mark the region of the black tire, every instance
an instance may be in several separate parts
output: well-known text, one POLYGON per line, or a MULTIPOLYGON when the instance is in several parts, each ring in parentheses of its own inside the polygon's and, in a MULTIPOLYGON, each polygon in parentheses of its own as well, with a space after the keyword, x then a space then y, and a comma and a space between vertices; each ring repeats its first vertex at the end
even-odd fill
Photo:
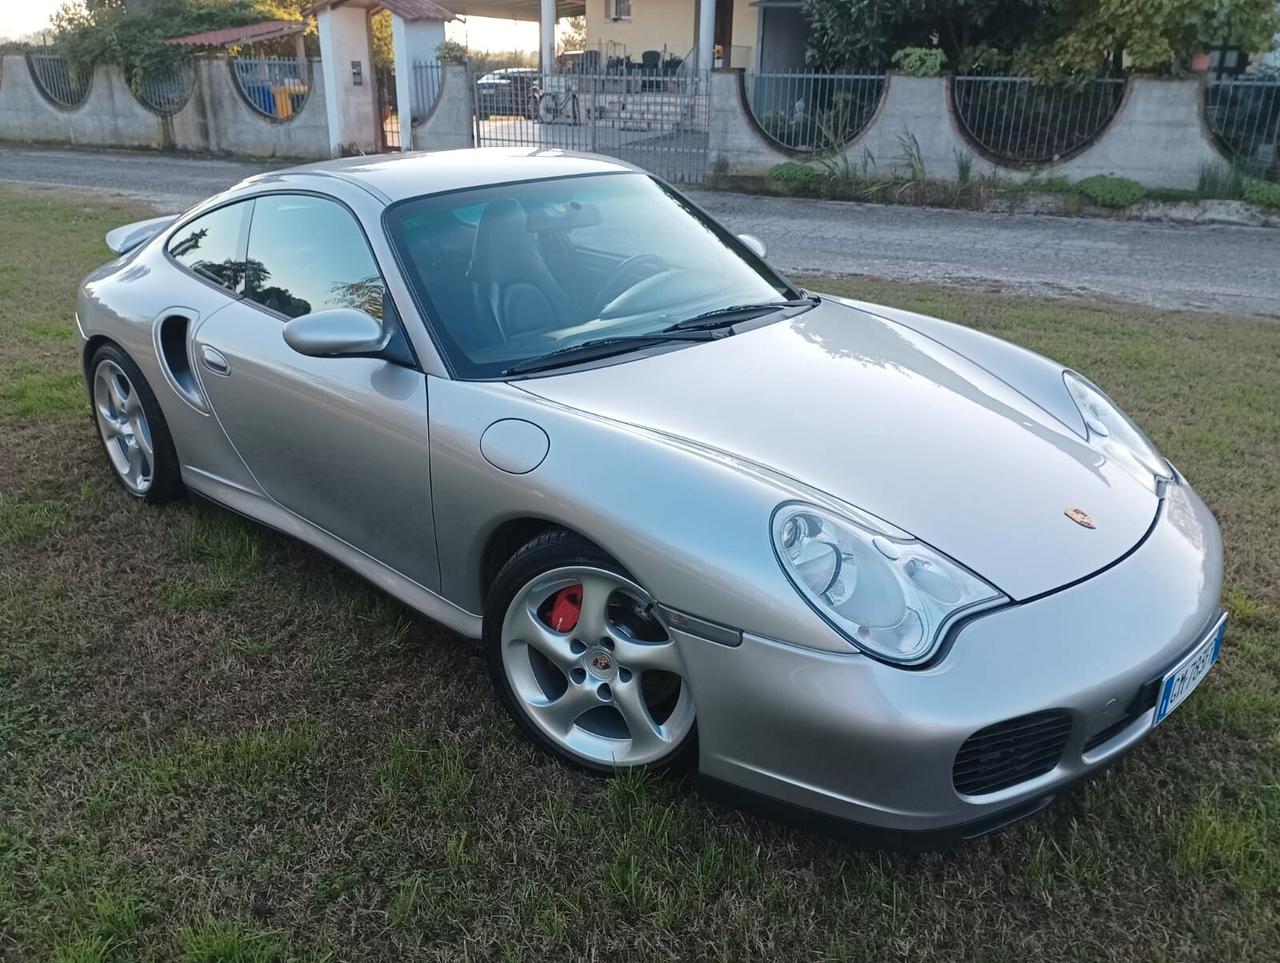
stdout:
POLYGON ((164 504, 185 495, 185 487, 182 483, 180 465, 170 431, 154 392, 138 367, 128 354, 115 344, 107 343, 99 347, 92 355, 87 370, 91 409, 93 404, 93 385, 97 371, 104 361, 112 361, 122 369, 136 390, 150 430, 154 456, 153 460, 151 485, 145 493, 139 494, 128 487, 111 462, 95 416, 91 413, 95 432, 103 444, 103 456, 112 475, 123 490, 132 497, 148 504, 164 504))
MULTIPOLYGON (((605 570, 630 579, 629 573, 598 546, 576 534, 560 528, 552 528, 535 537, 518 550, 499 571, 488 593, 483 619, 483 643, 488 670, 499 700, 517 726, 534 744, 569 768, 601 776, 613 776, 620 771, 618 767, 600 765, 565 752, 542 732, 529 718, 513 690, 502 661, 502 629, 508 608, 519 591, 533 579, 553 569, 569 566, 588 566, 605 570)), ((672 751, 657 761, 632 767, 657 772, 683 772, 693 768, 697 759, 697 726, 695 721, 688 734, 672 751)))

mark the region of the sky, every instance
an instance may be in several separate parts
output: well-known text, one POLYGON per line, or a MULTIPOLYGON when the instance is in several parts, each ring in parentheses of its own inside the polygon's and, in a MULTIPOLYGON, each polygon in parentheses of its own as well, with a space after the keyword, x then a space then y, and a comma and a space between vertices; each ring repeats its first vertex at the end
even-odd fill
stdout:
MULTIPOLYGON (((474 49, 509 51, 515 49, 536 51, 538 44, 537 25, 531 22, 506 21, 472 16, 466 23, 456 22, 446 25, 449 38, 468 43, 474 49)), ((0 39, 22 37, 35 32, 46 26, 51 16, 62 4, 64 0, 0 0, 0 39)))
POLYGON ((61 0, 0 0, 0 38, 15 38, 37 31, 46 25, 50 17, 61 4, 61 0))

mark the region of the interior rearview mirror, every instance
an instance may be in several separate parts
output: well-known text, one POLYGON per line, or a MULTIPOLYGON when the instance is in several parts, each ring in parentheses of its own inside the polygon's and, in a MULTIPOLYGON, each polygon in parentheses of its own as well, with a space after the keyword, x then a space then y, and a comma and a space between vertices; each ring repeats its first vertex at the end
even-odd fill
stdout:
POLYGON ((365 356, 377 354, 386 347, 388 339, 382 323, 363 311, 349 308, 338 308, 305 314, 286 322, 283 331, 284 340, 294 350, 301 354, 316 357, 365 356))
POLYGON ((766 246, 762 240, 755 236, 750 234, 739 234, 738 239, 757 256, 763 259, 766 255, 767 251, 766 246))

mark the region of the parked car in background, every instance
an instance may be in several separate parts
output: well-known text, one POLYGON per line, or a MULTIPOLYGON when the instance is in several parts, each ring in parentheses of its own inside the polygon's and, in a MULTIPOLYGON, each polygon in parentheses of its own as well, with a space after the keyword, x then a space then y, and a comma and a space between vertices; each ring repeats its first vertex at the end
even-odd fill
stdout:
POLYGON ((1221 539, 1213 516, 1185 479, 1101 390, 1076 371, 975 330, 901 310, 803 291, 767 263, 759 239, 733 234, 668 185, 623 162, 559 151, 491 149, 330 161, 253 177, 183 215, 122 227, 107 237, 119 257, 87 278, 76 302, 85 377, 109 466, 131 497, 158 503, 189 489, 318 547, 414 608, 483 645, 497 696, 529 739, 569 765, 606 775, 630 768, 696 767, 705 784, 735 799, 861 825, 873 844, 934 845, 979 836, 1035 812, 1139 744, 1184 701, 1215 663, 1223 638, 1221 539))
POLYGON ((532 119, 537 116, 537 100, 534 92, 540 73, 536 68, 503 68, 483 75, 476 84, 476 108, 479 119, 487 119, 494 116, 514 116, 532 119))

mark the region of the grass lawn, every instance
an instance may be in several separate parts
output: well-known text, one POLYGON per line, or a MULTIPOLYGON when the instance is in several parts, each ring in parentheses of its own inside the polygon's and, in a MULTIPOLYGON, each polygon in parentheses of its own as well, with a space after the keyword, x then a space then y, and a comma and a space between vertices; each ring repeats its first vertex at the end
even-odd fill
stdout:
POLYGON ((471 649, 309 549, 200 502, 149 510, 132 504, 110 480, 80 382, 71 317, 78 278, 107 257, 104 232, 149 210, 0 187, 0 867, 0 959, 224 961, 474 959, 939 960, 1280 960, 1280 323, 861 280, 810 280, 812 286, 939 314, 994 332, 1080 368, 1118 398, 1208 500, 1225 529, 1231 621, 1222 661, 1193 698, 1138 752, 1048 813, 950 855, 870 855, 708 803, 686 784, 638 777, 604 782, 564 771, 528 746, 495 707, 481 661, 471 649))

